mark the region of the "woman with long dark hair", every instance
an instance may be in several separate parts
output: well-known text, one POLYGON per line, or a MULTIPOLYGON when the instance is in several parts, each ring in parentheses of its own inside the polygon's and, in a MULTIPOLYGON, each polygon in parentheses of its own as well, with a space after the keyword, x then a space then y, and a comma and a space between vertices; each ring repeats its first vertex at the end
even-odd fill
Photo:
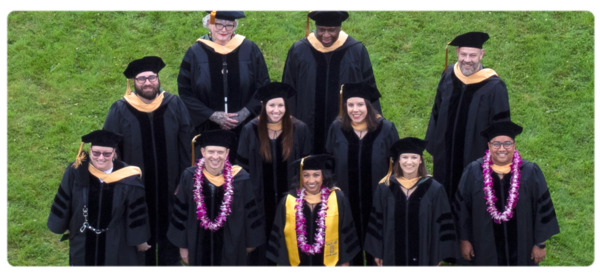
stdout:
POLYGON ((396 142, 391 148, 393 167, 391 161, 388 175, 381 180, 374 194, 373 206, 369 222, 369 228, 365 242, 365 251, 372 255, 376 264, 380 266, 426 266, 439 265, 443 259, 449 260, 456 259, 457 251, 456 232, 448 200, 444 187, 428 174, 422 155, 426 145, 427 141, 410 137, 406 137, 396 142))
POLYGON ((352 258, 361 250, 354 226, 348 202, 345 198, 343 192, 337 188, 333 187, 335 182, 331 172, 334 163, 332 155, 325 154, 306 157, 295 161, 292 165, 298 169, 300 176, 294 177, 291 184, 292 190, 283 198, 279 204, 268 243, 267 257, 278 265, 293 266, 347 266, 352 258))
MULTIPOLYGON (((376 100, 381 96, 377 90, 364 83, 347 83, 342 86, 340 94, 340 117, 332 123, 329 130, 326 148, 328 153, 332 154, 335 158, 336 166, 336 178, 338 185, 349 200, 358 235, 362 246, 364 241, 373 196, 373 192, 379 181, 386 174, 388 159, 390 157, 389 150, 393 143, 399 139, 398 133, 393 123, 382 118, 370 103, 376 100)), ((362 252, 352 260, 352 265, 361 266, 365 264, 362 252)), ((367 265, 374 265, 372 258, 366 257, 367 265)))
MULTIPOLYGON (((239 143, 237 163, 249 172, 257 201, 259 210, 265 213, 265 221, 266 226, 265 237, 268 238, 275 215, 277 204, 288 190, 289 180, 297 173, 296 169, 288 167, 289 163, 310 154, 312 150, 309 129, 303 122, 291 116, 289 111, 287 99, 297 92, 287 84, 274 82, 258 89, 254 97, 263 103, 259 117, 254 119, 243 127, 239 143)), ((266 259, 266 246, 260 246, 248 256, 248 265, 276 265, 266 259)))

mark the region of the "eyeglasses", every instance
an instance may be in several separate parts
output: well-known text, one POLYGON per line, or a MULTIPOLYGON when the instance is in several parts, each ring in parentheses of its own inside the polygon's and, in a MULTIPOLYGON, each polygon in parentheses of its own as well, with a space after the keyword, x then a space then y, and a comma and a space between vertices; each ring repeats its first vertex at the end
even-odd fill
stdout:
POLYGON ((510 149, 514 143, 514 142, 507 141, 503 143, 501 142, 496 141, 496 142, 491 143, 494 149, 499 149, 501 145, 503 145, 505 149, 510 149))
POLYGON ((105 156, 103 157, 107 158, 111 157, 114 151, 112 152, 105 152, 91 151, 92 155, 95 157, 100 157, 100 155, 105 156))
POLYGON ((227 31, 231 31, 234 27, 234 25, 226 25, 219 23, 215 23, 215 28, 216 26, 217 30, 222 30, 224 26, 227 31))
POLYGON ((158 76, 156 75, 152 75, 147 77, 142 77, 134 78, 135 81, 141 84, 144 83, 145 83, 146 80, 148 80, 152 83, 157 81, 158 76))

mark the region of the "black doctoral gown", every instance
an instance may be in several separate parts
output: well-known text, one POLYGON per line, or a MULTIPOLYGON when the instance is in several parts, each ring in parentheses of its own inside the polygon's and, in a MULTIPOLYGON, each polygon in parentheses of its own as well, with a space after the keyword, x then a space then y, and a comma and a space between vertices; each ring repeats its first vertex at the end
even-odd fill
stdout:
MULTIPOLYGON (((468 240, 472 244, 475 257, 472 257, 472 264, 485 266, 496 265, 536 265, 531 257, 533 246, 547 240, 552 236, 559 233, 559 228, 555 211, 545 179, 537 164, 522 160, 518 202, 514 211, 514 215, 509 221, 498 224, 494 223, 488 211, 483 189, 483 159, 479 159, 470 164, 464 171, 457 191, 455 200, 452 204, 452 210, 456 216, 459 240, 468 240)), ((504 212, 510 186, 511 173, 506 174, 501 181, 494 171, 492 175, 494 191, 497 200, 495 205, 499 212, 504 212)))
MULTIPOLYGON (((360 245, 357 237, 348 202, 340 190, 335 190, 338 205, 338 224, 339 258, 336 265, 344 264, 352 260, 355 255, 360 252, 360 245)), ((291 215, 295 223, 295 211, 291 213, 286 213, 286 204, 287 196, 292 196, 295 200, 297 197, 295 190, 288 193, 281 201, 278 206, 274 222, 267 247, 267 257, 271 260, 282 266, 290 266, 290 261, 287 248, 284 231, 286 224, 286 216, 291 215)), ((308 244, 314 244, 314 238, 317 228, 318 212, 321 208, 321 203, 316 204, 312 212, 305 200, 303 207, 303 213, 306 220, 306 235, 308 244)), ((319 254, 311 255, 304 253, 298 247, 300 262, 299 266, 324 266, 324 259, 323 252, 328 250, 326 243, 319 254)), ((330 227, 329 223, 326 223, 326 227, 330 227)), ((297 241, 295 245, 297 248, 297 241)))
MULTIPOLYGON (((335 157, 335 176, 337 184, 349 200, 353 218, 362 246, 364 242, 375 189, 381 179, 386 176, 389 166, 390 148, 399 138, 395 125, 391 122, 381 118, 376 130, 366 134, 363 139, 359 139, 354 130, 344 131, 341 127, 341 121, 338 119, 332 123, 328 133, 326 150, 335 157)), ((352 263, 359 266, 364 263, 362 254, 359 254, 352 263)), ((372 264, 372 260, 368 259, 369 264, 372 264)))
POLYGON ((384 266, 434 266, 444 259, 455 259, 458 253, 456 233, 448 199, 443 186, 431 178, 424 178, 419 185, 409 189, 411 195, 407 198, 398 182, 393 175, 390 179, 390 185, 380 184, 376 189, 365 245, 365 250, 375 257, 382 259, 384 266))
MULTIPOLYGON (((296 118, 293 118, 293 148, 289 158, 283 162, 282 149, 282 140, 283 136, 278 137, 275 141, 271 140, 271 145, 272 155, 274 160, 271 162, 265 162, 260 154, 260 150, 261 144, 258 135, 258 119, 253 120, 244 126, 239 143, 237 163, 250 173, 251 182, 257 202, 260 211, 265 214, 265 240, 268 239, 278 203, 289 191, 288 187, 294 175, 297 175, 298 170, 288 164, 313 153, 310 138, 310 132, 305 124, 296 118)), ((252 260, 262 264, 266 259, 263 248, 261 248, 251 255, 261 252, 260 256, 252 256, 252 260)))
MULTIPOLYGON (((88 171, 88 162, 86 159, 76 170, 72 164, 67 167, 53 202, 47 223, 48 228, 54 233, 61 234, 68 230, 71 238, 69 242, 69 266, 111 266, 138 265, 136 245, 146 242, 150 237, 150 231, 144 194, 144 187, 138 176, 132 176, 110 184, 102 183, 88 171), (106 229, 112 220, 116 220, 115 226, 99 235, 87 228, 83 233, 79 231, 84 222, 83 208, 84 204, 88 207, 88 221, 91 226, 97 229, 106 229), (84 193, 87 189, 87 205, 84 201, 84 193)), ((123 162, 115 160, 113 172, 127 166, 123 162)))
POLYGON ((178 249, 167 241, 166 234, 173 205, 174 194, 183 170, 191 164, 190 122, 187 110, 181 99, 172 94, 165 92, 163 101, 159 107, 151 113, 146 113, 138 111, 123 98, 112 104, 104 124, 104 129, 124 135, 122 140, 117 148, 117 153, 120 159, 132 165, 140 167, 142 171, 142 177, 145 187, 152 235, 148 243, 153 248, 145 252, 147 265, 156 265, 156 249, 158 249, 159 265, 171 265, 177 263, 180 259, 178 249), (154 246, 159 242, 160 246, 154 246))
MULTIPOLYGON (((227 63, 228 113, 235 113, 245 107, 252 113, 233 130, 239 138, 243 126, 260 113, 261 106, 260 101, 252 98, 255 90, 269 83, 269 75, 263 55, 255 43, 244 38, 242 44, 232 51, 225 55, 220 54, 208 45, 197 41, 186 52, 181 64, 177 81, 179 94, 187 107, 190 114, 194 135, 199 134, 207 130, 220 129, 219 125, 209 120, 210 116, 216 111, 224 111, 224 86, 223 63, 227 63)), ((237 138, 235 144, 231 146, 230 161, 235 162, 237 143, 237 138)), ((197 158, 201 156, 198 146, 197 158)), ((205 34, 201 39, 210 39, 205 34)))
MULTIPOLYGON (((376 83, 368 53, 363 44, 349 36, 343 45, 331 52, 323 53, 314 48, 306 37, 294 43, 288 52, 283 73, 282 82, 290 84, 296 89, 298 94, 289 99, 291 114, 307 124, 312 134, 314 154, 320 154, 325 153, 325 140, 322 136, 326 135, 329 127, 339 114, 339 96, 341 84, 352 82, 364 82, 376 88, 376 83)), ((378 99, 373 105, 377 111, 381 114, 381 107, 378 99)))
POLYGON ((432 110, 425 139, 429 141, 426 149, 433 157, 433 177, 445 187, 450 201, 452 201, 462 173, 465 167, 485 153, 487 146, 487 139, 479 134, 493 122, 510 120, 509 100, 506 85, 498 76, 493 76, 479 83, 467 85, 458 79, 454 72, 454 65, 450 65, 442 76, 438 86, 434 104, 432 110))
MULTIPOLYGON (((189 253, 189 264, 193 266, 223 266, 246 265, 246 248, 255 248, 265 242, 264 231, 261 214, 257 207, 248 173, 242 169, 233 178, 234 193, 231 208, 231 212, 227 217, 224 226, 214 232, 205 229, 200 226, 196 211, 197 207, 193 194, 194 186, 194 175, 196 171, 196 166, 191 166, 182 175, 180 188, 176 196, 175 205, 168 233, 169 240, 179 248, 187 248, 189 253)), ((222 204, 224 195, 224 186, 214 186, 204 177, 202 187, 206 209, 209 218, 212 222, 220 212, 220 208, 222 204)))

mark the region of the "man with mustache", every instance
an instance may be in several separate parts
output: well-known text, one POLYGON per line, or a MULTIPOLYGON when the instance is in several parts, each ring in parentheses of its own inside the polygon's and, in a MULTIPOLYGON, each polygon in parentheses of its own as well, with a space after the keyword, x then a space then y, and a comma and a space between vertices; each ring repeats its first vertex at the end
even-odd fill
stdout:
MULTIPOLYGON (((479 133, 496 121, 505 121, 510 120, 510 110, 507 89, 505 84, 494 70, 482 66, 481 61, 485 52, 482 46, 489 38, 488 33, 478 32, 470 32, 458 36, 447 45, 456 46, 457 64, 446 66, 439 83, 425 139, 428 143, 426 149, 433 157, 433 175, 436 180, 445 186, 449 201, 452 202, 463 170, 469 163, 481 157, 487 147, 487 140, 479 133)), ((446 65, 448 51, 446 47, 446 65)))
POLYGON ((155 266, 158 257, 158 265, 180 265, 179 249, 167 240, 166 235, 168 228, 179 179, 183 171, 191 164, 190 149, 191 129, 188 110, 179 97, 163 90, 160 85, 159 72, 165 65, 161 58, 154 56, 149 56, 131 62, 123 73, 127 78, 127 90, 124 97, 114 103, 111 107, 104 124, 104 129, 124 135, 122 140, 117 148, 117 153, 121 160, 131 165, 140 167, 142 171, 142 180, 145 186, 146 198, 150 221, 151 237, 147 242, 153 248, 145 252, 145 265, 155 266), (129 79, 133 80, 135 92, 131 92, 129 79))

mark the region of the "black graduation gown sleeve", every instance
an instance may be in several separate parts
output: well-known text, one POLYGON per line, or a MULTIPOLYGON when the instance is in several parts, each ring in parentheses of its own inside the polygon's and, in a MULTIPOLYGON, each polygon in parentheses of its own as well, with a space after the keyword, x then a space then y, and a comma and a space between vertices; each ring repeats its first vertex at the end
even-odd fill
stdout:
POLYGON ((290 264, 287 247, 285 242, 285 238, 284 231, 286 220, 286 205, 287 196, 284 196, 281 200, 278 206, 269 239, 267 243, 267 258, 281 266, 289 266, 290 264))
MULTIPOLYGON (((193 176, 190 174, 185 174, 191 172, 187 170, 181 175, 180 183, 180 187, 175 197, 173 211, 167 234, 167 236, 170 242, 177 247, 182 248, 189 248, 188 239, 188 213, 189 207, 188 203, 194 199, 188 195, 189 186, 193 186, 193 176)), ((192 256, 191 252, 189 256, 192 256)))
POLYGON ((550 191, 547 186, 545 178, 541 170, 537 164, 533 163, 532 174, 527 183, 528 186, 532 186, 533 192, 533 198, 535 202, 534 217, 534 243, 539 243, 544 242, 554 235, 560 233, 558 222, 552 200, 550 196, 550 191))
POLYGON ((250 184, 251 180, 249 178, 244 181, 242 189, 244 201, 244 228, 245 236, 244 234, 246 248, 255 248, 265 243, 265 234, 264 214, 260 210, 257 205, 252 185, 250 184))
POLYGON ((194 85, 193 84, 193 80, 192 67, 196 67, 197 63, 191 46, 186 52, 181 63, 177 81, 178 83, 178 92, 180 97, 185 103, 190 115, 192 124, 194 128, 199 125, 209 120, 210 116, 216 111, 211 108, 195 97, 193 90, 194 85))
POLYGON ((138 181, 137 186, 132 186, 127 195, 124 216, 125 218, 127 245, 134 246, 144 243, 150 238, 150 233, 148 212, 145 199, 145 192, 141 181, 137 175, 135 178, 127 178, 130 180, 138 181))
POLYGON ((340 217, 339 226, 339 249, 340 255, 338 265, 346 263, 352 260, 361 250, 360 242, 355 227, 349 203, 345 196, 341 190, 335 190, 338 201, 338 209, 340 217))
POLYGON ((364 250, 370 254, 375 258, 384 259, 384 243, 383 234, 390 225, 384 224, 384 216, 383 212, 387 205, 387 199, 392 195, 388 190, 387 197, 384 193, 387 186, 384 184, 379 184, 374 193, 373 202, 366 235, 365 239, 364 250))
POLYGON ((48 228, 54 233, 58 234, 62 234, 69 229, 69 224, 72 217, 72 198, 73 194, 71 189, 74 184, 75 176, 75 169, 70 165, 64 173, 56 195, 55 195, 50 214, 47 223, 48 228))
MULTIPOLYGON (((240 135, 236 159, 236 163, 248 172, 250 173, 250 165, 249 161, 250 157, 251 144, 255 141, 252 141, 251 137, 254 136, 253 129, 253 122, 250 122, 243 127, 240 135)), ((256 188, 259 186, 254 186, 252 187, 256 188)))
MULTIPOLYGON (((361 44, 362 49, 361 53, 362 77, 362 81, 368 84, 373 88, 377 88, 376 81, 374 75, 372 66, 368 52, 365 46, 361 44)), ((380 99, 378 99, 374 102, 372 102, 373 107, 378 111, 381 116, 384 116, 381 108, 380 99)))
POLYGON ((442 95, 441 93, 445 75, 442 72, 442 76, 438 84, 434 101, 434 104, 432 108, 429 121, 428 126, 424 140, 428 141, 428 145, 426 147, 427 152, 432 155, 434 155, 436 145, 433 145, 433 141, 429 141, 431 139, 435 136, 436 127, 440 108, 442 100, 442 95))

